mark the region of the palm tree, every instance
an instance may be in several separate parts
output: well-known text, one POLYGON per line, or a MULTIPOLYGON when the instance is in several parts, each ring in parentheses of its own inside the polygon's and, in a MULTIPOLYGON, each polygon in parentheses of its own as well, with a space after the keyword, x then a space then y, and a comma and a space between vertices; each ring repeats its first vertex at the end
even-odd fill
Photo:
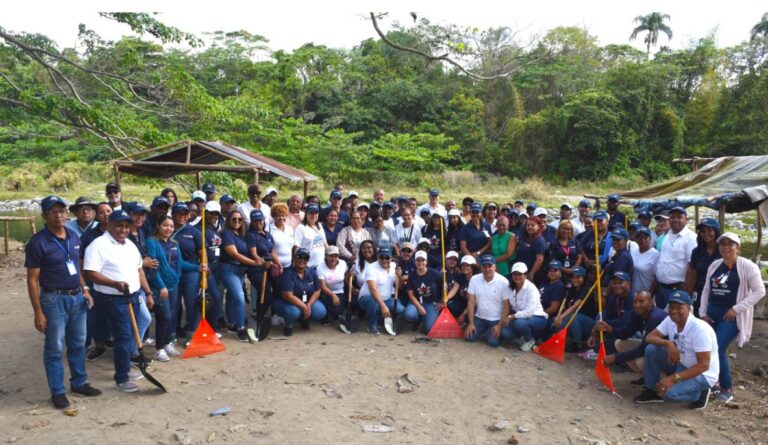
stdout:
POLYGON ((659 33, 662 32, 668 36, 668 40, 672 38, 672 29, 664 23, 665 20, 669 20, 670 16, 667 14, 662 14, 658 12, 653 12, 644 16, 637 16, 633 21, 638 24, 630 36, 630 40, 635 39, 640 32, 648 32, 644 40, 647 47, 647 55, 650 56, 650 49, 651 45, 656 45, 658 41, 659 33))
POLYGON ((751 40, 753 41, 761 35, 768 36, 768 13, 764 13, 761 19, 761 21, 754 26, 751 31, 751 40))

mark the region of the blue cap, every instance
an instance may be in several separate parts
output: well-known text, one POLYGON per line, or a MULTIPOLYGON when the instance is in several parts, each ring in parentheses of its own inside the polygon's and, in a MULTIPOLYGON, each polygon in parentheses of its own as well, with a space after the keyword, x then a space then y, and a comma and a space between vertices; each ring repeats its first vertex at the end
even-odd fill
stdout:
POLYGON ((440 193, 438 189, 434 188, 429 191, 429 196, 439 196, 440 193))
POLYGON ((618 279, 624 281, 631 281, 630 277, 627 273, 622 271, 619 271, 614 273, 612 279, 618 279))
POLYGON ((185 212, 189 213, 190 211, 189 207, 185 203, 179 202, 174 204, 172 208, 172 212, 173 214, 178 213, 185 212))
POLYGON ((652 219, 651 218, 652 216, 650 212, 646 210, 639 213, 638 213, 637 217, 640 218, 652 219))
POLYGON ((596 212, 595 212, 592 217, 593 220, 604 220, 608 219, 608 215, 607 212, 601 210, 596 212))
POLYGON ((162 205, 166 205, 170 207, 170 202, 166 197, 160 196, 158 196, 153 199, 151 206, 156 207, 162 205))
POLYGON ((692 305, 693 303, 691 298, 687 292, 680 290, 675 290, 668 299, 668 303, 674 303, 692 305))
POLYGON ((250 211, 250 218, 251 222, 256 221, 261 221, 265 220, 265 217, 262 211, 258 209, 257 209, 250 211))
POLYGON ((637 236, 638 237, 642 235, 646 236, 651 237, 651 232, 649 228, 642 226, 637 231, 636 237, 637 236))
POLYGON ((558 270, 562 270, 563 266, 562 265, 559 261, 555 260, 549 263, 549 269, 558 270))
POLYGON ((580 266, 572 269, 571 272, 572 276, 575 276, 586 277, 587 273, 586 269, 580 266))
POLYGON ((143 212, 147 213, 148 211, 143 205, 138 202, 130 202, 128 203, 127 203, 123 206, 124 210, 129 213, 143 212))
POLYGON ((297 257, 295 258, 304 258, 308 260, 310 257, 310 253, 307 249, 303 248, 299 248, 296 252, 295 256, 297 257))
POLYGON ((476 212, 478 213, 482 211, 482 207, 480 203, 474 202, 476 203, 472 203, 470 207, 471 212, 476 212))
POLYGON ((481 256, 479 261, 481 265, 491 265, 495 264, 495 259, 492 255, 488 254, 485 254, 481 256))
POLYGON ((107 221, 111 222, 131 221, 131 218, 129 214, 124 210, 120 209, 121 210, 114 210, 109 216, 107 221))
POLYGON ((357 208, 356 210, 359 210, 363 208, 367 211, 369 210, 369 206, 367 204, 363 203, 361 203, 357 208))
POLYGON ((331 190, 330 197, 332 199, 342 199, 342 195, 341 191, 337 190, 333 190, 332 192, 331 190))
POLYGON ((41 202, 41 207, 43 212, 47 212, 55 205, 59 204, 65 207, 67 206, 63 199, 57 196, 53 195, 49 195, 44 198, 41 202))
POLYGON ((585 198, 580 200, 578 206, 581 207, 591 208, 591 204, 590 200, 585 198))
POLYGON ((534 210, 539 207, 536 205, 538 204, 531 202, 533 203, 529 203, 526 207, 526 209, 530 209, 534 210))
POLYGON ((224 194, 220 197, 219 201, 221 204, 226 203, 236 203, 237 201, 229 194, 224 194))
POLYGON ((374 208, 375 207, 380 208, 381 206, 381 204, 375 201, 374 201, 370 203, 370 208, 374 208))
POLYGON ((215 186, 211 183, 205 183, 202 187, 202 191, 206 193, 214 193, 215 191, 215 186))
POLYGON ((427 215, 431 214, 431 211, 429 207, 424 207, 419 210, 419 215, 422 215, 427 214, 427 215))
POLYGON ((383 203, 383 207, 386 208, 394 209, 394 204, 390 201, 386 201, 383 203))
POLYGON ((401 202, 407 202, 408 200, 407 196, 403 195, 402 195, 398 197, 398 203, 401 202))
POLYGON ((624 240, 628 239, 629 238, 629 234, 626 230, 621 228, 617 228, 612 231, 612 235, 613 239, 624 240))
POLYGON ((674 212, 676 212, 687 216, 687 212, 686 209, 680 206, 675 206, 677 207, 673 207, 669 212, 670 214, 674 212))
POLYGON ((643 226, 640 222, 634 221, 628 225, 628 229, 632 229, 636 231, 639 229, 643 226))
POLYGON ((392 255, 392 251, 390 247, 388 246, 383 246, 379 249, 378 253, 378 257, 382 257, 387 256, 391 257, 392 255))
POLYGON ((721 230, 719 222, 716 219, 712 218, 705 218, 700 221, 700 222, 696 227, 697 230, 702 228, 703 227, 708 227, 714 229, 719 232, 721 230))
POLYGON ((509 216, 513 216, 517 217, 521 214, 520 213, 517 209, 513 208, 509 208, 508 210, 507 208, 506 215, 509 216))
POLYGON ((306 208, 306 212, 309 213, 319 213, 320 209, 318 205, 314 203, 309 203, 306 208))
POLYGON ((514 201, 514 204, 517 205, 517 204, 524 205, 524 201, 519 199, 518 199, 514 201))
POLYGON ((614 201, 618 202, 620 200, 620 196, 617 194, 609 194, 607 198, 608 201, 614 201))

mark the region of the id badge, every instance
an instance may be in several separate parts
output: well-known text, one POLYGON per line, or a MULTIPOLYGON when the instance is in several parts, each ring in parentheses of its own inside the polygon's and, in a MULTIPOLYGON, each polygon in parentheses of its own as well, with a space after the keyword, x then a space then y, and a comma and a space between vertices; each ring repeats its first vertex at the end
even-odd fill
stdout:
POLYGON ((419 299, 419 303, 423 305, 423 296, 420 296, 419 299))
POLYGON ((303 292, 302 298, 302 302, 305 303, 307 303, 308 299, 307 297, 307 293, 305 292, 303 292))
POLYGON ((219 246, 215 246, 213 249, 214 257, 216 258, 220 257, 220 248, 219 246))
POLYGON ((567 258, 564 262, 563 267, 568 268, 570 268, 570 262, 567 258))
POLYGON ((73 261, 72 260, 68 260, 66 263, 67 268, 70 275, 70 276, 74 276, 77 275, 77 269, 73 261))

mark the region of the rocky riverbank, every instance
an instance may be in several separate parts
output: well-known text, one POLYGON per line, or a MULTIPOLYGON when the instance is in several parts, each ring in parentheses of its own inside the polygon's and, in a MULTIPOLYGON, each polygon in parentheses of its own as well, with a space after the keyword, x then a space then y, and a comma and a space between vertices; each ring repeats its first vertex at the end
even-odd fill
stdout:
POLYGON ((16 200, 0 201, 0 212, 40 212, 40 204, 42 197, 30 199, 16 200))

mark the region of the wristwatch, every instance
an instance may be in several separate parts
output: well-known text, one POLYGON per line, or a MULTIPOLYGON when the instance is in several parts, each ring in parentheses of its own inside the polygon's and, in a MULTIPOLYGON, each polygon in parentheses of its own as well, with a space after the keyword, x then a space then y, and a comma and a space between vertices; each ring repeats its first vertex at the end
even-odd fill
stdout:
POLYGON ((676 373, 673 375, 673 379, 675 383, 678 383, 682 380, 680 374, 676 373))

